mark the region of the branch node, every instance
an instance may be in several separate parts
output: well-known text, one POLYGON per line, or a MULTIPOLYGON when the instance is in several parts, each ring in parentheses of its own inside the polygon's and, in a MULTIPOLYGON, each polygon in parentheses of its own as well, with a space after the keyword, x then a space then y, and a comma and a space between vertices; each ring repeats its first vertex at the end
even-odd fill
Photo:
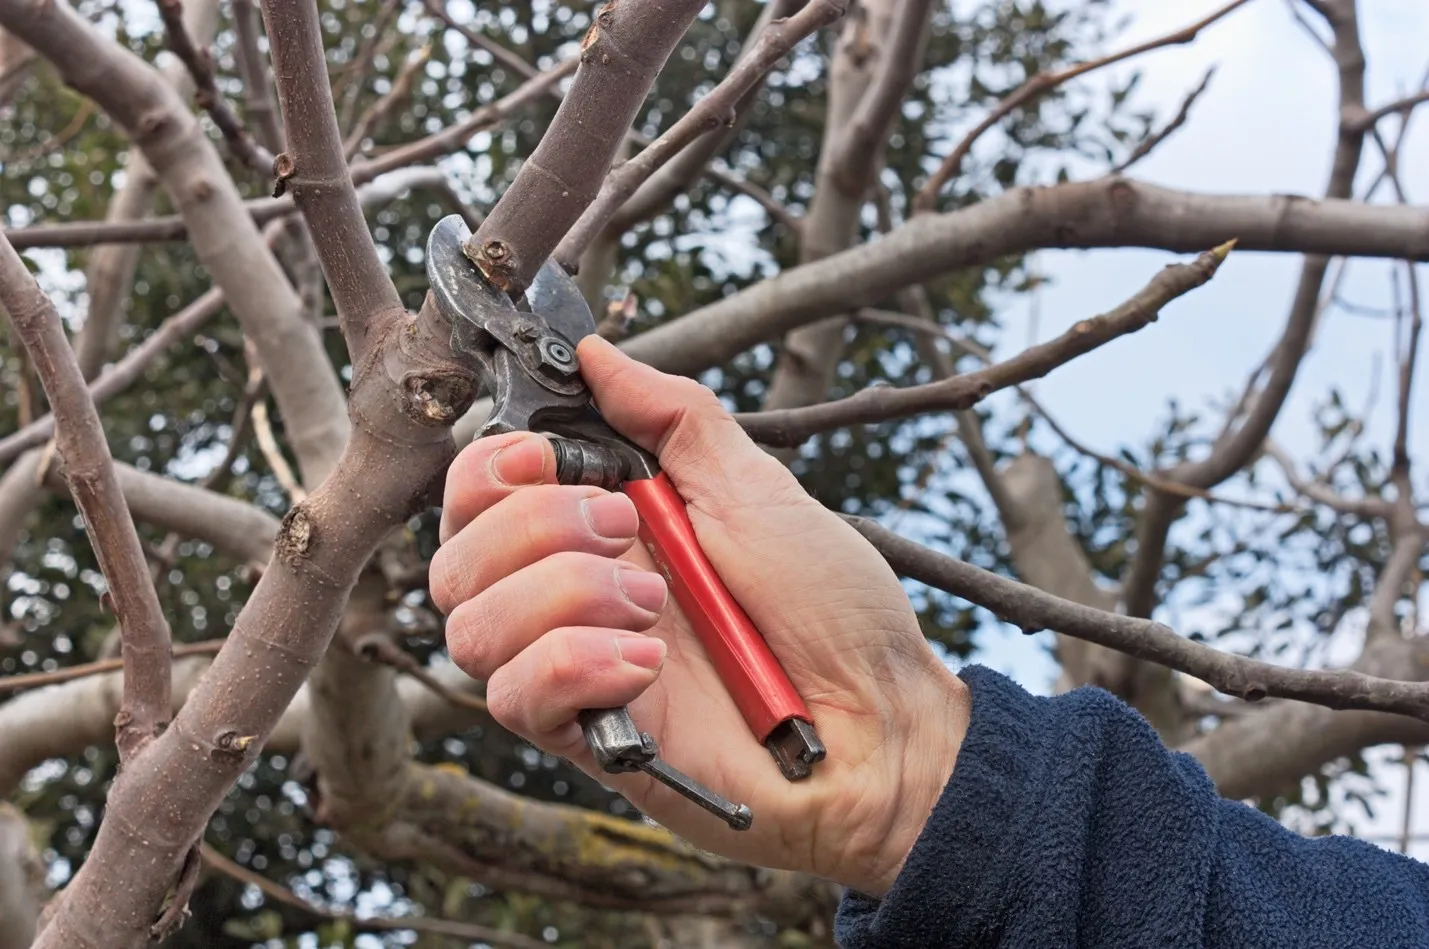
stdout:
POLYGON ((489 238, 473 249, 470 244, 464 245, 464 250, 490 284, 504 292, 508 292, 513 288, 515 275, 519 270, 519 258, 512 252, 509 244, 500 238, 489 238))
POLYGON ((407 415, 420 424, 431 426, 450 426, 465 413, 476 397, 476 387, 469 373, 455 369, 426 369, 406 374, 402 381, 404 395, 403 408, 407 415))
POLYGON ((307 558, 313 544, 315 533, 315 525, 301 504, 292 508, 283 518, 275 544, 275 554, 291 567, 296 567, 307 558))
POLYGON ((283 152, 274 157, 272 172, 275 178, 274 188, 272 194, 274 198, 282 197, 287 189, 287 182, 296 173, 296 160, 287 152, 283 152))
POLYGON ((240 735, 237 729, 229 726, 220 730, 214 740, 211 754, 215 759, 225 757, 242 758, 257 740, 257 736, 251 735, 240 735))

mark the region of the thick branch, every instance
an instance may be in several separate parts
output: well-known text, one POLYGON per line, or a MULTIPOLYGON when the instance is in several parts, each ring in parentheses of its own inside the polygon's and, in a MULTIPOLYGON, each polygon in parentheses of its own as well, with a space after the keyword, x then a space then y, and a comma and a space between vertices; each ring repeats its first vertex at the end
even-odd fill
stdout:
POLYGON ((30 826, 23 813, 8 804, 0 802, 0 949, 27 949, 33 939, 45 896, 44 865, 32 842, 30 826))
POLYGON ((96 29, 67 4, 34 4, 19 0, 0 0, 0 21, 54 63, 69 84, 98 103, 141 148, 188 225, 195 250, 248 333, 258 343, 273 392, 283 412, 290 441, 307 477, 315 482, 330 469, 347 437, 348 426, 341 387, 324 351, 318 331, 303 319, 299 300, 244 208, 235 186, 213 146, 179 96, 146 62, 96 29))
POLYGON ((91 851, 37 945, 42 949, 108 947, 135 949, 147 945, 149 929, 184 858, 235 781, 249 767, 330 640, 353 584, 383 536, 426 504, 428 487, 454 454, 449 431, 433 420, 434 406, 443 417, 457 418, 474 395, 474 379, 450 356, 450 328, 432 306, 417 317, 388 326, 370 342, 380 349, 355 372, 351 396, 353 435, 334 473, 284 518, 273 557, 229 634, 227 644, 167 730, 120 774, 108 796, 106 814, 91 851))
POLYGON ((555 252, 555 257, 567 270, 575 271, 587 246, 607 225, 620 208, 653 173, 696 139, 735 122, 736 106, 794 46, 807 36, 842 17, 848 0, 811 0, 800 13, 787 19, 774 21, 761 32, 752 52, 735 66, 715 88, 698 102, 679 120, 637 155, 614 170, 606 177, 597 196, 562 240, 555 252))
POLYGON ((668 372, 692 374, 724 362, 753 345, 830 315, 878 304, 900 288, 951 271, 1040 247, 1151 247, 1178 252, 1194 252, 1236 238, 1238 250, 1267 250, 1429 260, 1429 208, 1367 205, 1343 200, 1316 201, 1294 196, 1248 197, 1192 194, 1116 177, 1093 181, 1018 189, 958 211, 917 216, 879 240, 791 270, 629 340, 624 347, 629 354, 668 372))
POLYGON ((1245 4, 1248 0, 1232 0, 1228 4, 1193 24, 1160 37, 1101 58, 1050 72, 1039 72, 999 102, 987 116, 965 135, 941 163, 939 167, 918 192, 914 201, 915 214, 932 211, 942 189, 958 172, 964 160, 980 137, 1009 114, 1041 95, 1072 79, 1109 65, 1117 63, 1155 49, 1192 42, 1203 29, 1245 4))
POLYGON ((1138 331, 1157 319, 1161 309, 1173 300, 1210 280, 1229 252, 1232 242, 1201 254, 1193 263, 1166 266, 1135 296, 1109 312, 1078 323, 1060 337, 1032 347, 1006 361, 976 371, 926 384, 899 388, 883 386, 869 388, 847 398, 805 407, 735 415, 736 419, 756 441, 777 446, 795 446, 819 432, 855 424, 877 422, 934 411, 966 410, 992 393, 1045 376, 1054 369, 1117 338, 1138 331))
POLYGON ((1222 692, 1251 702, 1271 696, 1297 700, 1331 708, 1394 712, 1429 722, 1429 683, 1398 681, 1347 670, 1310 670, 1282 667, 1226 653, 1182 636, 1158 622, 1106 612, 1068 601, 978 568, 905 539, 863 517, 846 518, 870 541, 899 573, 977 604, 1028 633, 1051 629, 1195 676, 1222 692))
POLYGON ((348 165, 327 74, 316 0, 264 0, 263 9, 288 145, 273 167, 281 189, 290 189, 312 232, 322 268, 349 343, 354 364, 359 364, 366 352, 370 325, 378 316, 394 317, 403 311, 400 298, 380 258, 360 206, 348 165))
MULTIPOLYGON (((269 560, 279 528, 278 520, 258 507, 235 498, 123 464, 116 464, 115 470, 121 492, 133 518, 153 527, 212 545, 217 552, 240 563, 261 566, 269 560)), ((57 472, 47 474, 47 486, 58 489, 64 484, 57 472)))
POLYGON ((11 246, 0 237, 0 302, 8 312, 17 338, 27 353, 55 414, 58 449, 65 462, 65 478, 81 513, 108 590, 109 600, 121 627, 126 673, 124 702, 115 725, 121 758, 130 759, 167 726, 170 714, 169 652, 170 632, 151 581, 139 539, 122 496, 103 429, 58 314, 11 246))
POLYGON ((572 224, 595 197, 619 145, 674 48, 704 4, 704 0, 623 0, 601 7, 582 43, 580 64, 570 88, 545 135, 481 227, 467 239, 466 253, 493 283, 516 296, 523 292, 572 224))

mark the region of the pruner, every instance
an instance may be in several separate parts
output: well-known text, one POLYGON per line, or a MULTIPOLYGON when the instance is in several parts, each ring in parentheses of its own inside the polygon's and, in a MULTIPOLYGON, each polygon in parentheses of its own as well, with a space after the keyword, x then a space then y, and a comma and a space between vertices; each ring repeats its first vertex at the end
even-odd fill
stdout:
MULTIPOLYGON (((429 236, 425 263, 435 302, 453 327, 453 349, 475 361, 494 406, 476 438, 515 431, 536 431, 551 437, 559 483, 589 485, 625 492, 641 517, 639 533, 755 738, 768 749, 782 774, 791 782, 805 778, 826 754, 806 705, 752 621, 730 593, 699 545, 683 500, 654 456, 615 431, 601 416, 581 375, 575 344, 595 331, 594 315, 571 277, 555 261, 546 262, 519 303, 492 285, 462 252, 468 231, 459 215, 441 219, 429 236)), ((659 760, 655 741, 637 728, 626 708, 584 710, 578 718, 594 758, 607 773, 644 771, 740 830, 748 828, 753 817, 748 807, 731 802, 659 760)))

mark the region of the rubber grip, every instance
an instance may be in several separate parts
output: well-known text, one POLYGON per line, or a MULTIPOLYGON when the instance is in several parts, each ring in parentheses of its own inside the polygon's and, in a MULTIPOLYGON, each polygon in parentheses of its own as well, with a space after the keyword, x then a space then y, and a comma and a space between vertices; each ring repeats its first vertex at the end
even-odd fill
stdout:
POLYGON ((812 722, 812 716, 765 640, 725 585, 700 546, 683 500, 664 472, 653 478, 625 482, 621 489, 633 500, 640 517, 640 537, 665 576, 677 603, 686 614, 720 677, 757 739, 763 744, 777 726, 793 717, 812 722))

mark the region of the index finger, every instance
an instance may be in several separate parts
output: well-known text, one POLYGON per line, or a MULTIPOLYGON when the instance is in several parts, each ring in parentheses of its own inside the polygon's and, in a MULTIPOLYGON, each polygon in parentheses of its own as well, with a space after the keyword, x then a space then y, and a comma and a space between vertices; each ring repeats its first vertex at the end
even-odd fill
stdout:
POLYGON ((515 432, 478 439, 466 446, 451 463, 446 479, 439 535, 440 542, 445 543, 478 515, 522 486, 556 483, 556 469, 553 449, 546 437, 530 432, 515 432))

